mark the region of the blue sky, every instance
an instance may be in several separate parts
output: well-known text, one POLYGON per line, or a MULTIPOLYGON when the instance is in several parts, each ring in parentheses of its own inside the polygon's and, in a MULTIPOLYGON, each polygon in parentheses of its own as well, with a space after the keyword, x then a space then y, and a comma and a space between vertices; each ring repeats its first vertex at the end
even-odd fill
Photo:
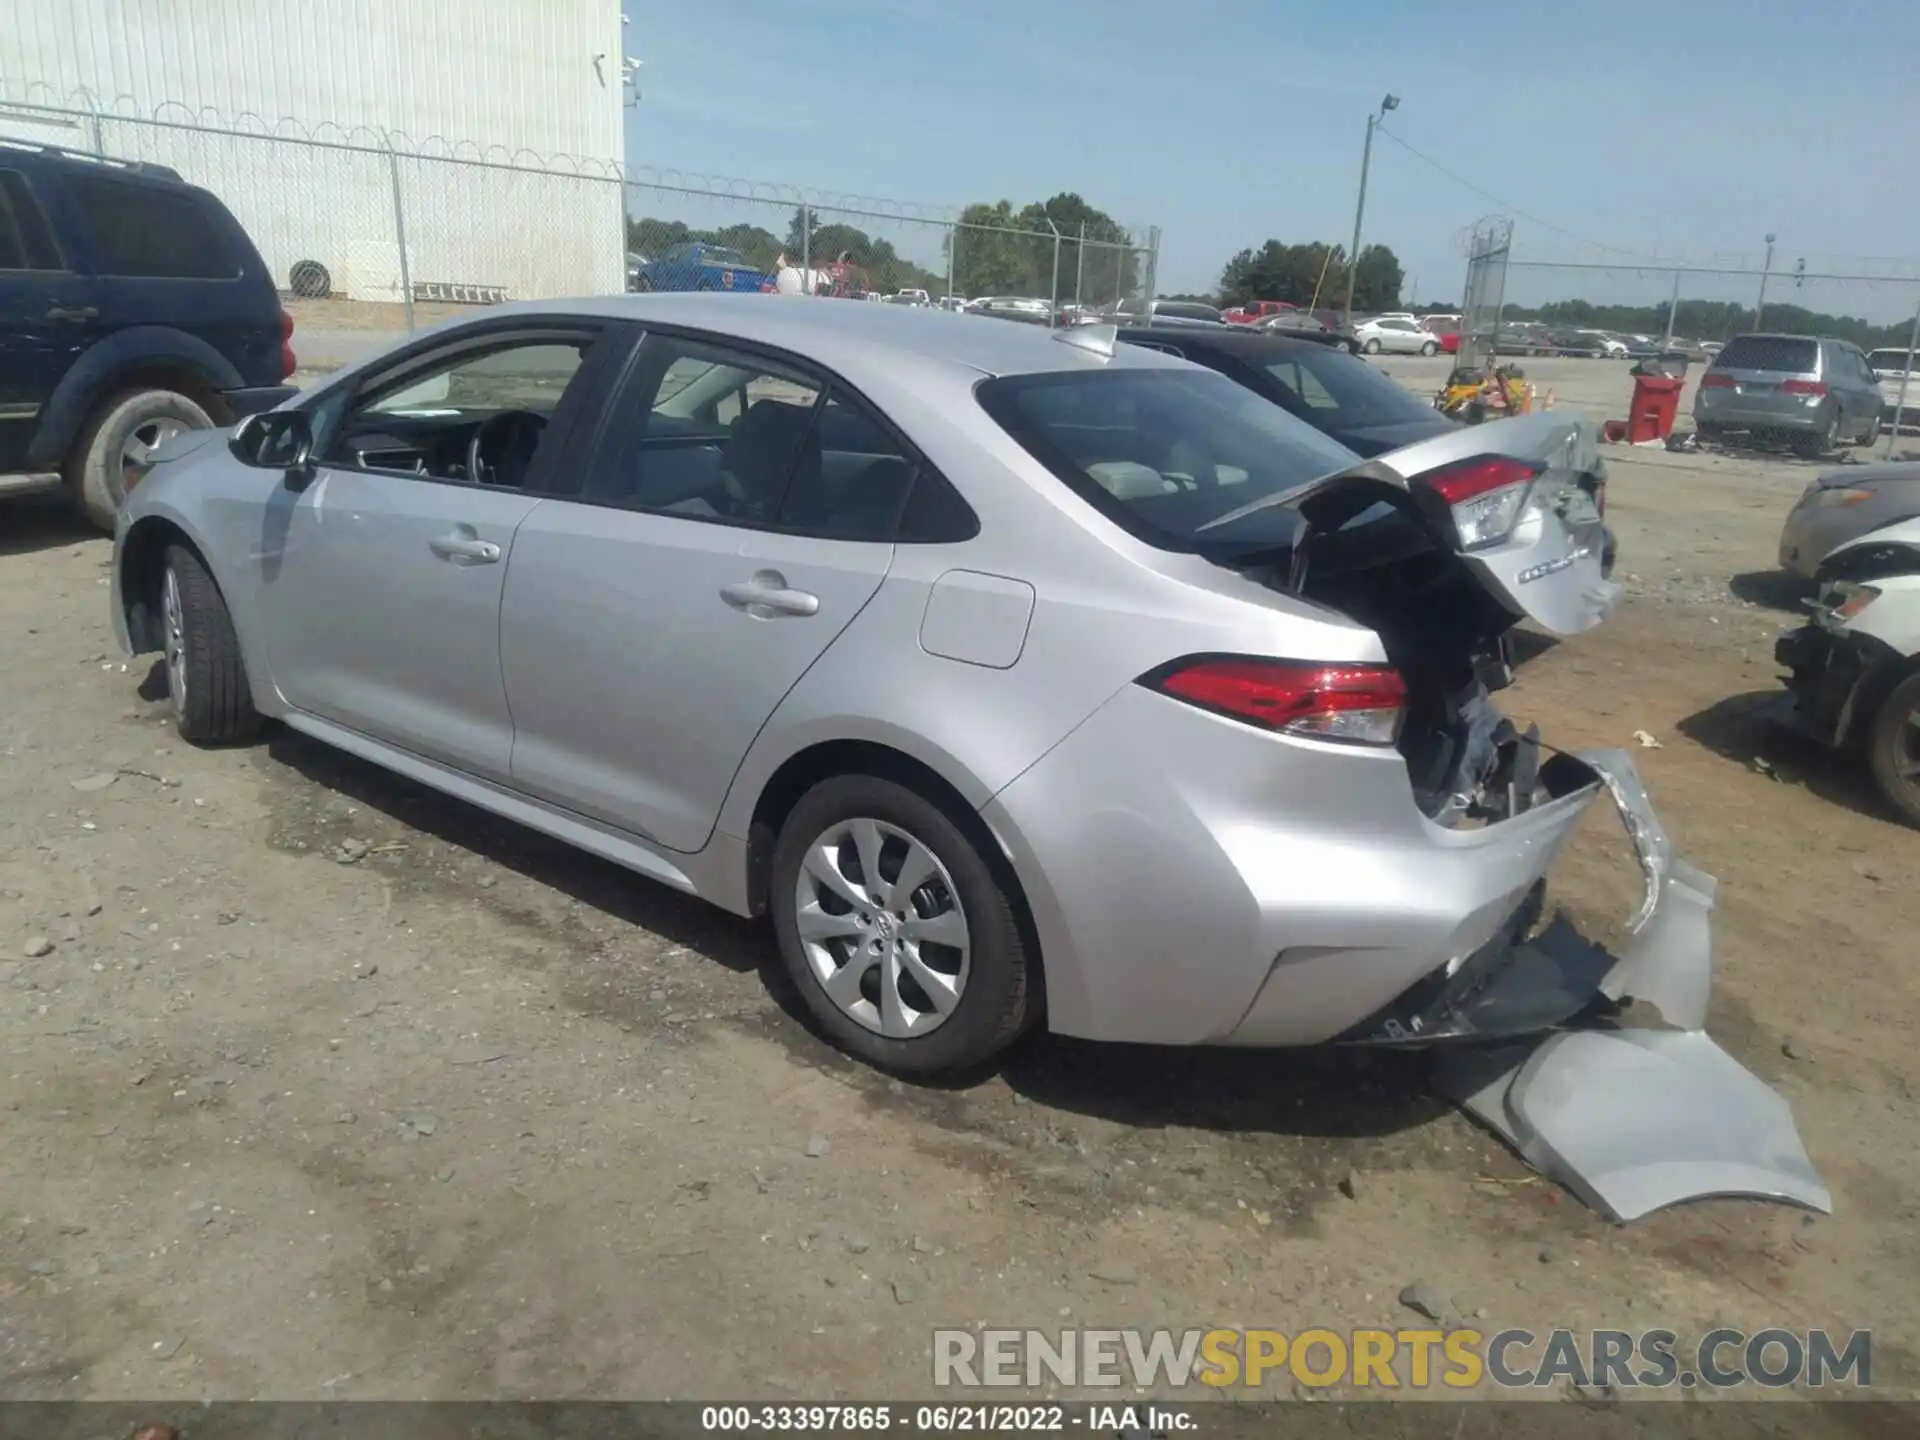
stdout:
MULTIPOLYGON (((1920 87, 1911 83, 1920 40, 1913 0, 1615 0, 1476 5, 1431 0, 747 0, 628 1, 627 51, 641 59, 642 102, 628 114, 628 163, 941 205, 1007 198, 1019 204, 1071 189, 1124 222, 1162 228, 1161 289, 1209 289, 1230 253, 1273 236, 1291 242, 1349 238, 1366 113, 1390 90, 1403 100, 1387 126, 1430 158, 1538 220, 1516 218, 1515 258, 1622 262, 1651 257, 1758 265, 1766 232, 1778 233, 1778 268, 1838 269, 1840 257, 1876 257, 1872 273, 1918 277, 1908 285, 1804 286, 1803 304, 1892 317, 1920 301, 1920 87)), ((1503 208, 1384 139, 1375 143, 1365 239, 1392 245, 1423 299, 1457 298, 1464 271, 1458 236, 1477 217, 1503 208)), ((1515 275, 1517 288, 1561 293, 1666 290, 1664 278, 1621 273, 1515 275)), ((930 248, 911 226, 882 227, 905 254, 930 248)))

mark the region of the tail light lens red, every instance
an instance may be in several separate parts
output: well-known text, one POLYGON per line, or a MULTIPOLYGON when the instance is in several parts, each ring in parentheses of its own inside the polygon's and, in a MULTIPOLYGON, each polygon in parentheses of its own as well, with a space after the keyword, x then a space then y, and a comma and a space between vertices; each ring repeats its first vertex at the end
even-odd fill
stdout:
POLYGON ((1791 379, 1781 383, 1778 388, 1780 393, 1791 395, 1814 397, 1824 397, 1829 393, 1826 382, 1791 379))
POLYGON ((290 342, 295 327, 293 318, 283 308, 280 313, 280 324, 281 340, 280 351, 281 379, 287 379, 293 375, 297 367, 297 359, 290 342))
POLYGON ((1459 545, 1465 551, 1500 543, 1512 533, 1533 485, 1543 467, 1504 456, 1488 456, 1461 462, 1417 477, 1448 505, 1459 545))
POLYGON ((1405 682, 1392 666, 1364 664, 1335 665, 1243 656, 1195 656, 1171 663, 1143 676, 1140 683, 1171 697, 1264 730, 1316 739, 1390 747, 1397 740, 1407 698, 1405 682))
POLYGON ((1736 383, 1731 376, 1721 372, 1710 372, 1702 377, 1700 384, 1703 389, 1733 388, 1736 383))

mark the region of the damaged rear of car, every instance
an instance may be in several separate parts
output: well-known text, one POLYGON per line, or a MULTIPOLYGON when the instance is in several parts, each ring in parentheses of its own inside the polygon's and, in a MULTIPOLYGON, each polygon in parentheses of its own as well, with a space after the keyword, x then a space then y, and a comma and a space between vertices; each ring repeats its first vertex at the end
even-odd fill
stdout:
POLYGON ((1173 379, 1122 374, 1006 377, 979 386, 981 405, 1043 465, 1144 545, 1139 563, 1192 587, 1321 622, 1351 654, 1358 626, 1378 658, 1329 662, 1235 648, 1180 654, 1138 676, 989 803, 988 820, 1050 859, 1036 905, 1054 1029, 1101 1038, 1254 1046, 1459 1044, 1473 1061, 1458 1097, 1527 1156, 1617 1219, 1705 1193, 1751 1193, 1827 1205, 1781 1102, 1704 1037, 1714 882, 1673 853, 1630 760, 1620 752, 1566 755, 1502 714, 1493 697, 1510 682, 1507 637, 1522 619, 1561 636, 1600 624, 1619 594, 1602 572, 1604 525, 1582 478, 1595 464, 1592 425, 1551 411, 1448 434, 1290 486, 1271 483, 1253 417, 1210 388, 1208 425, 1176 425, 1173 379), (1545 875, 1589 805, 1602 798, 1618 811, 1646 883, 1630 949, 1617 961, 1546 918, 1545 875), (1720 1114, 1589 1104, 1602 1080, 1683 1093, 1697 1076, 1720 1114), (1650 1001, 1687 1042, 1609 1027, 1616 1001, 1650 1001))
POLYGON ((1776 641, 1776 660, 1788 670, 1787 693, 1773 718, 1823 745, 1864 758, 1881 794, 1905 822, 1920 828, 1920 520, 1908 519, 1881 528, 1834 549, 1816 567, 1810 622, 1776 641))

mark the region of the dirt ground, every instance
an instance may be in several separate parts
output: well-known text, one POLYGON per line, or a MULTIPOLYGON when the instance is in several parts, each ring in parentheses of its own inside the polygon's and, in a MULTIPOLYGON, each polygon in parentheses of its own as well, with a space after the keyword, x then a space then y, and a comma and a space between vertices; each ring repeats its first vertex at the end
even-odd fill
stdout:
MULTIPOLYGON (((13 1397, 875 1397, 928 1394, 934 1326, 1400 1326, 1402 1287, 1424 1281, 1452 1321, 1494 1327, 1873 1328, 1880 1393, 1920 1392, 1916 1121, 1920 835, 1889 821, 1848 767, 1762 730, 1747 711, 1776 688, 1771 639, 1794 615, 1772 563, 1781 518, 1811 471, 1796 464, 1620 451, 1611 492, 1628 598, 1599 632, 1532 651, 1504 707, 1565 747, 1660 743, 1635 752, 1679 850, 1721 880, 1712 1033, 1787 1097, 1836 1205, 1831 1219, 1742 1201, 1684 1206, 1626 1228, 1604 1223, 1426 1092, 1418 1063, 1395 1058, 1154 1051, 1033 1038, 990 1076, 956 1088, 915 1089, 847 1063, 813 1037, 769 979, 769 933, 282 732, 256 748, 199 752, 174 738, 147 665, 123 666, 106 615, 109 543, 40 508, 0 514, 0 604, 10 661, 0 760, 0 1391, 13 1397)), ((1597 809, 1553 882, 1575 917, 1617 935, 1636 881, 1617 821, 1597 809)))

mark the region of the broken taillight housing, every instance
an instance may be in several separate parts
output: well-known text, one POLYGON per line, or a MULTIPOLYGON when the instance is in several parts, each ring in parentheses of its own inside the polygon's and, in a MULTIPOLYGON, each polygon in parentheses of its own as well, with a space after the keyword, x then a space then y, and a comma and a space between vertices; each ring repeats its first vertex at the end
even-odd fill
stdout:
POLYGON ((1855 618, 1879 598, 1882 592, 1874 587, 1845 582, 1834 582, 1827 596, 1831 616, 1837 620, 1848 621, 1855 618))
POLYGON ((1447 504, 1460 548, 1467 551, 1500 543, 1512 533, 1542 467, 1509 457, 1491 456, 1461 462, 1420 476, 1420 480, 1447 504))
POLYGON ((1334 664, 1227 655, 1189 657, 1151 671, 1139 683, 1173 698, 1262 729, 1314 739, 1385 746, 1397 741, 1407 697, 1405 681, 1392 666, 1360 663, 1334 664))

